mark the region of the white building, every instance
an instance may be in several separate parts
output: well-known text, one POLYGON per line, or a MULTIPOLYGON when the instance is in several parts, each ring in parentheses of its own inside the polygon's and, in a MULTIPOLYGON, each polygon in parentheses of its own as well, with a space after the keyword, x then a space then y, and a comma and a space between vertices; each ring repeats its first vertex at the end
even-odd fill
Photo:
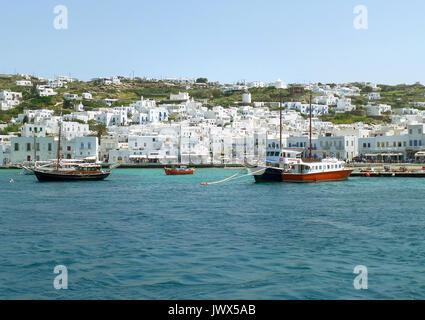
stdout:
POLYGON ((337 106, 335 110, 336 113, 343 113, 352 111, 356 109, 356 106, 351 104, 351 98, 344 98, 346 97, 338 99, 337 106))
POLYGON ((269 84, 269 85, 274 87, 278 89, 287 89, 288 87, 281 79, 277 79, 276 81, 269 84))
POLYGON ((38 93, 38 95, 42 97, 45 96, 52 96, 58 94, 50 86, 42 85, 37 85, 36 89, 38 93))
POLYGON ((367 95, 368 100, 377 100, 381 99, 381 97, 379 92, 372 92, 367 95))
POLYGON ((82 99, 88 100, 92 100, 92 98, 93 98, 91 93, 84 92, 86 93, 82 93, 82 99))
POLYGON ((15 83, 16 86, 32 86, 32 82, 29 80, 17 80, 15 83))
POLYGON ((79 99, 79 98, 78 94, 64 93, 63 96, 64 99, 67 100, 75 100, 79 99))
POLYGON ((11 109, 15 107, 19 104, 20 104, 22 97, 22 93, 20 92, 14 92, 7 90, 4 90, 0 91, 0 110, 4 110, 3 111, 11 109))
POLYGON ((367 115, 372 116, 380 116, 384 113, 389 112, 391 112, 391 107, 390 105, 382 104, 375 105, 369 103, 369 104, 365 106, 367 115))
POLYGON ((247 92, 246 92, 242 94, 242 102, 245 103, 249 103, 247 104, 251 103, 251 93, 247 92))
POLYGON ((48 86, 50 86, 52 88, 61 88, 65 87, 65 85, 63 81, 56 79, 49 79, 48 82, 48 86))
POLYGON ((170 94, 170 100, 173 101, 186 101, 190 99, 189 93, 187 92, 180 92, 177 94, 170 94))
MULTIPOLYGON (((46 161, 58 158, 57 157, 57 140, 53 137, 36 137, 35 139, 32 137, 15 137, 11 139, 11 151, 10 162, 13 164, 21 164, 27 161, 34 161, 34 155, 36 161, 46 161)), ((61 142, 61 148, 60 157, 64 159, 81 159, 90 158, 96 160, 98 159, 98 142, 97 137, 78 137, 68 140, 64 138, 61 142)))

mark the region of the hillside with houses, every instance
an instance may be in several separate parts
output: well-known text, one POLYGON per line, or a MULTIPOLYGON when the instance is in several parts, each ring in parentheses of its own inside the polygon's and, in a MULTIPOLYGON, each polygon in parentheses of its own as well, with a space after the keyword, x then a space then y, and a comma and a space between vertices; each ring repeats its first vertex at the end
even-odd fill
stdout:
POLYGON ((279 147, 279 120, 281 116, 284 130, 282 146, 304 150, 308 144, 310 101, 312 115, 313 145, 316 157, 334 156, 347 161, 367 157, 375 161, 386 157, 393 161, 415 161, 415 155, 424 145, 425 87, 420 84, 390 86, 366 82, 357 82, 341 84, 287 84, 279 79, 269 82, 254 81, 229 84, 210 82, 205 78, 179 78, 157 79, 114 76, 83 81, 66 76, 48 79, 27 75, 0 75, 0 166, 19 165, 25 162, 54 159, 59 124, 64 132, 61 156, 70 159, 89 158, 106 163, 120 162, 126 164, 173 163, 189 162, 203 164, 241 164, 249 160, 263 159, 273 155, 279 147))

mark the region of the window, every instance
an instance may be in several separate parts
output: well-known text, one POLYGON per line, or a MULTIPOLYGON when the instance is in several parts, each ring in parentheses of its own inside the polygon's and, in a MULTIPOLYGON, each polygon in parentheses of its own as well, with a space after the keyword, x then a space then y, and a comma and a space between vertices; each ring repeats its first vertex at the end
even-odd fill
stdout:
POLYGON ((29 143, 26 144, 26 149, 27 151, 31 151, 31 144, 29 143))
POLYGON ((15 151, 19 151, 19 144, 17 143, 14 144, 14 149, 15 151))
POLYGON ((91 149, 91 144, 92 143, 88 142, 88 149, 91 149))
POLYGON ((406 147, 407 145, 406 141, 403 141, 403 147, 406 147))
POLYGON ((67 146, 67 151, 71 151, 71 146, 67 146))
POLYGON ((50 143, 48 143, 48 151, 52 151, 52 144, 50 143))
POLYGON ((36 143, 36 151, 40 151, 40 144, 38 143, 36 143))
POLYGON ((82 149, 84 149, 84 143, 82 141, 80 147, 82 149))

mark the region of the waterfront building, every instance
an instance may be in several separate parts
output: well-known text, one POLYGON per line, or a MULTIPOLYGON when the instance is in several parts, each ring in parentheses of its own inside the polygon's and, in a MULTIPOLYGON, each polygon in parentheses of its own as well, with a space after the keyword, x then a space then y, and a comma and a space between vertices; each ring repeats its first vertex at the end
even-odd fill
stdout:
MULTIPOLYGON (((10 139, 11 144, 10 161, 11 164, 21 164, 27 161, 48 161, 56 158, 57 154, 57 140, 53 137, 46 136, 42 137, 15 137, 10 139), (34 159, 34 154, 36 154, 36 159, 34 159)), ((93 160, 98 160, 98 141, 97 137, 87 137, 76 137, 72 139, 63 139, 61 142, 61 158, 66 159, 84 159, 89 158, 93 160)))

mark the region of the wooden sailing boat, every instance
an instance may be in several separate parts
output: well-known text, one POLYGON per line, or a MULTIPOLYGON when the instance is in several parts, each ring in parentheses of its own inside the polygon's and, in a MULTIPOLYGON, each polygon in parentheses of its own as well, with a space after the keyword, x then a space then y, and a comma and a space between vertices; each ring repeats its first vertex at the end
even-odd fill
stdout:
POLYGON ((55 167, 38 167, 30 168, 34 173, 40 182, 55 181, 74 181, 103 180, 109 176, 113 167, 108 170, 102 170, 101 166, 97 164, 81 163, 76 161, 74 162, 66 162, 62 163, 60 156, 61 144, 61 122, 59 122, 59 131, 57 151, 57 157, 55 167))
POLYGON ((280 104, 280 143, 279 162, 271 166, 262 166, 248 167, 249 172, 254 176, 256 182, 268 182, 272 181, 287 182, 308 182, 331 181, 338 181, 347 179, 352 171, 344 168, 345 162, 335 158, 317 159, 313 159, 312 154, 312 97, 310 92, 310 103, 309 118, 310 122, 309 137, 309 158, 305 159, 300 158, 301 153, 291 149, 282 149, 282 100, 280 104))

